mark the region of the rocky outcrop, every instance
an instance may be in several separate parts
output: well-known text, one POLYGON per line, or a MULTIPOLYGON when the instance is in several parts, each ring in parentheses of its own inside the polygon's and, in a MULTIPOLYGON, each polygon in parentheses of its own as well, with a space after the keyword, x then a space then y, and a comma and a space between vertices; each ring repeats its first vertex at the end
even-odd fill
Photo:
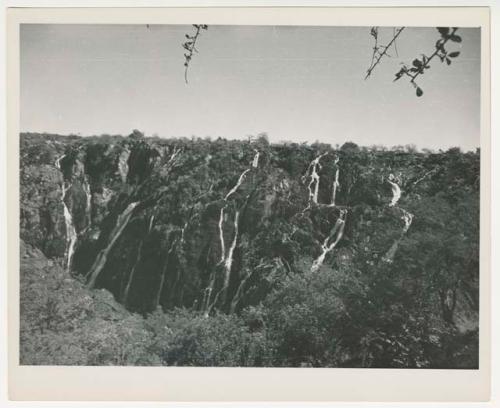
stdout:
POLYGON ((26 242, 34 245, 42 250, 48 257, 64 257, 66 249, 66 237, 64 213, 64 209, 61 199, 61 186, 64 180, 61 174, 53 165, 47 164, 22 166, 20 175, 21 183, 21 213, 20 224, 21 236, 26 242))

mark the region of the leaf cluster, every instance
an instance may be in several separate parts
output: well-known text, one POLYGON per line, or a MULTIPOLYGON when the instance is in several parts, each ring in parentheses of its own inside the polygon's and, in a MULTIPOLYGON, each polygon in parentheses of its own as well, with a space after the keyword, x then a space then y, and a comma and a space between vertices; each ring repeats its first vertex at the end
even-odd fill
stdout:
POLYGON ((431 68, 430 62, 436 57, 440 59, 441 62, 446 62, 447 65, 451 65, 452 59, 458 57, 461 53, 458 51, 448 51, 445 46, 449 41, 459 43, 463 40, 456 33, 459 28, 455 27, 451 28, 447 27, 436 27, 441 37, 435 42, 435 51, 428 56, 422 53, 421 57, 413 59, 411 66, 403 65, 401 69, 396 73, 394 81, 396 81, 405 76, 410 77, 410 82, 416 90, 416 95, 419 97, 423 95, 423 91, 421 87, 417 85, 416 80, 419 76, 424 74, 427 70, 431 68))

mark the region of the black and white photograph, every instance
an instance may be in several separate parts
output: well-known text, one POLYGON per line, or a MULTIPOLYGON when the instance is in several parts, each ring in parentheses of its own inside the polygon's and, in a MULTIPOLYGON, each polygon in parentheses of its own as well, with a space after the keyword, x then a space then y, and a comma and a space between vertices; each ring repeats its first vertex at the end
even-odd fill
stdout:
POLYGON ((33 23, 20 25, 19 233, 20 291, 19 365, 29 366, 70 366, 364 368, 477 370, 479 366, 480 245, 481 83, 481 27, 421 26, 225 25, 194 21, 190 24, 73 24, 33 23))

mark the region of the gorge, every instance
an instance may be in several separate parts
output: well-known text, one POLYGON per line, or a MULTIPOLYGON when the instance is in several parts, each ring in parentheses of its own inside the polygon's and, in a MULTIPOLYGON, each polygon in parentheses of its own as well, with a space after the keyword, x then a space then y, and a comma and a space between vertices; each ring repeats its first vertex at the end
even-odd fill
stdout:
MULTIPOLYGON (((380 367, 477 367, 479 257, 479 151, 463 153, 456 149, 433 153, 368 149, 348 143, 338 149, 326 144, 269 143, 265 135, 245 141, 104 136, 87 137, 21 133, 21 240, 27 259, 50 260, 53 271, 43 276, 64 276, 83 299, 105 291, 121 317, 114 317, 117 322, 135 319, 157 340, 163 338, 146 323, 153 319, 170 319, 164 337, 181 324, 196 324, 209 330, 232 321, 238 327, 230 330, 245 336, 245 352, 229 362, 190 356, 183 360, 173 344, 183 336, 169 334, 169 348, 158 354, 160 364, 380 367)), ((24 326, 24 339, 50 334, 50 327, 35 320, 24 326)), ((26 279, 25 289, 45 283, 34 279, 33 264, 21 267, 21 280, 26 279)), ((40 296, 51 296, 46 288, 32 297, 21 296, 22 311, 32 310, 40 296)), ((24 362, 36 364, 38 360, 24 347, 24 362)), ((113 364, 141 364, 139 360, 125 360, 113 364)))

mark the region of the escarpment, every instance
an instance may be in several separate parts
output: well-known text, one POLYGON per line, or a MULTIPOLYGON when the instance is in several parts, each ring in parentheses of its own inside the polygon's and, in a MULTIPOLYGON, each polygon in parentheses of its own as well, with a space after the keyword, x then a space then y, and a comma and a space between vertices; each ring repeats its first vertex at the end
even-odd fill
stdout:
MULTIPOLYGON (((105 288, 129 310, 147 314, 160 307, 166 310, 181 306, 208 316, 214 312, 237 313, 249 306, 257 305, 288 277, 307 273, 336 274, 340 270, 355 277, 365 291, 376 291, 380 283, 388 281, 404 295, 409 303, 425 298, 431 314, 464 331, 477 329, 478 263, 474 261, 478 249, 479 153, 440 152, 432 154, 354 149, 334 149, 328 145, 270 144, 263 137, 248 142, 219 140, 146 138, 138 140, 120 137, 84 138, 23 134, 21 138, 21 238, 61 264, 90 289, 105 288)), ((339 280, 340 297, 346 291, 339 280)))

